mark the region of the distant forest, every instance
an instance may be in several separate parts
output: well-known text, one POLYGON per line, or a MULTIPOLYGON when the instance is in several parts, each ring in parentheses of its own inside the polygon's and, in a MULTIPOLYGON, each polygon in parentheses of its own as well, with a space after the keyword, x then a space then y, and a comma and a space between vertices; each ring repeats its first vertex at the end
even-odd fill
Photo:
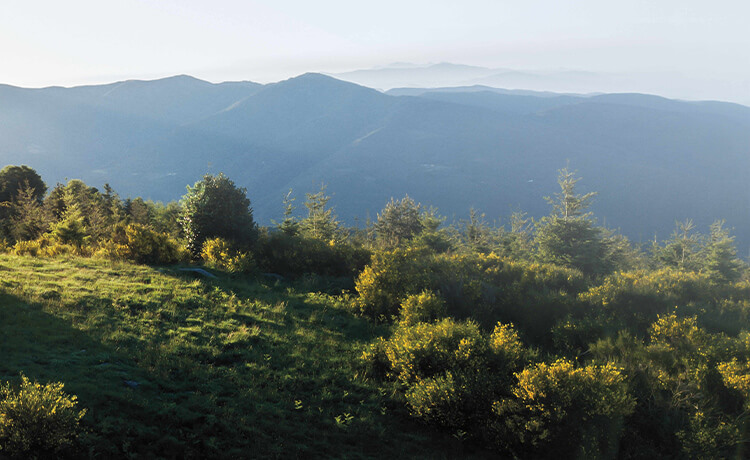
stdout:
MULTIPOLYGON (((537 220, 518 210, 502 222, 488 222, 481 210, 470 209, 468 219, 450 222, 435 209, 406 196, 389 200, 378 214, 357 227, 344 226, 337 217, 325 186, 299 197, 292 191, 280 198, 278 218, 269 226, 257 226, 248 192, 223 174, 206 175, 189 187, 180 201, 165 203, 121 197, 107 184, 101 190, 76 179, 51 187, 29 166, 8 166, 0 171, 0 249, 8 268, 22 260, 86 260, 203 270, 214 278, 197 278, 206 296, 224 289, 279 289, 275 295, 316 295, 325 309, 299 312, 323 325, 328 309, 367 325, 350 347, 346 381, 388 400, 376 407, 363 395, 357 412, 342 412, 326 420, 359 440, 394 407, 461 446, 461 455, 521 458, 740 458, 746 456, 750 420, 750 270, 737 254, 733 236, 722 220, 700 229, 689 220, 678 222, 670 238, 641 245, 600 224, 590 210, 597 193, 579 193, 579 176, 567 167, 558 171, 558 191, 547 198, 549 213, 537 220)), ((0 286, 5 294, 29 302, 93 336, 104 333, 85 329, 87 315, 118 315, 144 322, 139 337, 128 341, 115 334, 96 336, 144 360, 166 388, 181 379, 170 368, 190 362, 196 376, 223 365, 237 382, 254 374, 246 354, 264 338, 239 320, 237 298, 226 294, 210 308, 227 312, 219 324, 206 319, 187 324, 179 303, 170 310, 135 295, 128 305, 109 300, 84 308, 75 294, 29 294, 21 281, 0 286), (153 340, 174 340, 186 329, 197 338, 169 360, 148 355, 153 340), (217 344, 220 328, 231 328, 223 337, 245 337, 245 341, 217 344)), ((16 440, 48 435, 24 432, 8 407, 24 407, 17 389, 23 377, 0 396, 0 449, 22 457, 32 448, 59 456, 104 453, 125 457, 127 452, 160 456, 238 455, 246 446, 242 431, 249 424, 233 397, 210 409, 217 419, 211 444, 187 443, 188 417, 174 416, 174 445, 142 443, 149 436, 131 427, 116 433, 101 422, 106 407, 94 407, 86 416, 69 403, 54 442, 34 445, 16 440)), ((290 410, 317 417, 304 387, 295 387, 290 410)), ((218 387, 204 387, 206 399, 221 398, 218 387)), ((295 455, 324 456, 313 447, 295 455)), ((372 452, 372 457, 387 456, 385 445, 372 452)), ((59 389, 46 388, 61 398, 70 398, 59 389)), ((308 354, 314 357, 324 349, 312 347, 308 354)), ((86 399, 79 394, 78 405, 86 409, 86 399)), ((268 350, 266 362, 278 359, 268 350)), ((118 426, 130 426, 124 415, 118 426)), ((89 285, 90 296, 100 295, 89 285)))

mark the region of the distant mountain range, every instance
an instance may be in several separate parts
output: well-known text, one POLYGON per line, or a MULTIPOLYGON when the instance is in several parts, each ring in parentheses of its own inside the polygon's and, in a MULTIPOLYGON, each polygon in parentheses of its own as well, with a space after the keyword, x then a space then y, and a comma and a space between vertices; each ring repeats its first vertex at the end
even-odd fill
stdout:
POLYGON ((464 218, 472 206, 486 213, 491 220, 521 209, 538 218, 550 211, 543 198, 556 192, 556 174, 567 162, 582 175, 581 190, 599 191, 594 210, 601 221, 639 241, 668 238, 676 221, 691 218, 705 230, 714 219, 726 218, 746 256, 750 240, 750 107, 720 102, 685 102, 641 94, 582 95, 503 90, 485 86, 422 89, 410 88, 392 89, 385 93, 318 74, 307 74, 267 86, 249 82, 213 84, 183 75, 154 81, 131 81, 88 87, 28 89, 0 85, 0 164, 27 164, 38 170, 48 184, 77 177, 96 187, 108 182, 122 195, 164 200, 178 199, 204 173, 226 172, 238 185, 247 187, 259 222, 281 219, 283 195, 292 187, 301 206, 305 194, 326 183, 338 216, 347 220, 373 218, 389 199, 407 194, 451 217, 464 218))
POLYGON ((335 78, 382 90, 404 87, 415 88, 459 87, 480 85, 501 88, 588 94, 634 92, 664 95, 668 97, 693 100, 716 99, 750 105, 750 82, 746 79, 726 80, 728 79, 689 77, 677 72, 596 72, 580 70, 533 70, 483 67, 444 63, 422 65, 398 63, 387 66, 332 74, 335 78))

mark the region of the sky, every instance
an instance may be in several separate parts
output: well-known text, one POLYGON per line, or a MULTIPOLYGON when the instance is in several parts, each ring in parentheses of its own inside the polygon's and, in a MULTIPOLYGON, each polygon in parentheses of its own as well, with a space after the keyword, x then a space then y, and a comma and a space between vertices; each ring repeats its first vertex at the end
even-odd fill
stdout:
POLYGON ((706 85, 724 86, 724 98, 750 102, 750 0, 511 0, 377 0, 273 0, 2 0, 0 7, 0 83, 29 87, 102 83, 128 79, 150 79, 185 73, 214 82, 231 80, 276 81, 310 71, 338 72, 386 65, 393 62, 431 63, 446 62, 493 67, 540 70, 581 70, 599 72, 665 73, 706 85))

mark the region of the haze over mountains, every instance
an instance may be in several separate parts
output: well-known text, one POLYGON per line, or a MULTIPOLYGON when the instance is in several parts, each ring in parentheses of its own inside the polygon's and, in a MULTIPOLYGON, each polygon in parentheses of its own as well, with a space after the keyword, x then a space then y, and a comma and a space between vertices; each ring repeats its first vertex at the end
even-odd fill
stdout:
POLYGON ((750 88, 747 79, 715 79, 686 76, 678 72, 597 72, 565 69, 551 70, 532 70, 505 68, 492 68, 445 63, 423 65, 403 63, 396 63, 387 66, 330 74, 339 79, 382 90, 404 87, 448 87, 480 85, 501 88, 588 94, 594 93, 633 92, 664 95, 668 97, 691 100, 723 100, 750 105, 750 88))
POLYGON ((224 172, 238 184, 247 188, 258 220, 263 223, 282 217, 281 199, 293 187, 301 208, 305 192, 314 192, 325 182, 338 215, 347 220, 373 218, 388 200, 407 193, 419 202, 437 206, 441 214, 463 218, 473 205, 491 220, 520 209, 538 217, 550 211, 542 197, 556 192, 556 174, 567 162, 583 176, 582 191, 599 191, 594 210, 598 218, 637 241, 668 237, 676 221, 691 218, 702 227, 721 217, 734 229, 743 255, 748 253, 750 238, 750 107, 720 102, 685 102, 640 94, 610 94, 590 96, 502 90, 473 84, 464 88, 393 89, 385 93, 318 74, 307 74, 268 86, 247 82, 213 84, 183 75, 154 81, 130 81, 89 87, 28 89, 0 85, 0 163, 34 166, 48 184, 78 177, 94 187, 109 183, 122 195, 164 200, 178 199, 202 174, 224 172))

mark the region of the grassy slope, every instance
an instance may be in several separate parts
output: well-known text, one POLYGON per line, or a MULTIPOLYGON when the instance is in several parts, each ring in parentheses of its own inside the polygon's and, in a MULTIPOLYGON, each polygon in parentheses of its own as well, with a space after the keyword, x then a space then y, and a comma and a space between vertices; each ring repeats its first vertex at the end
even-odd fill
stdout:
POLYGON ((177 271, 88 259, 41 259, 0 255, 0 380, 16 380, 21 371, 34 380, 65 382, 66 391, 78 395, 81 406, 87 407, 85 444, 93 457, 251 457, 446 458, 467 456, 458 440, 423 429, 408 417, 401 403, 369 381, 358 377, 358 355, 380 331, 369 323, 351 316, 338 298, 268 282, 196 279, 177 271))

